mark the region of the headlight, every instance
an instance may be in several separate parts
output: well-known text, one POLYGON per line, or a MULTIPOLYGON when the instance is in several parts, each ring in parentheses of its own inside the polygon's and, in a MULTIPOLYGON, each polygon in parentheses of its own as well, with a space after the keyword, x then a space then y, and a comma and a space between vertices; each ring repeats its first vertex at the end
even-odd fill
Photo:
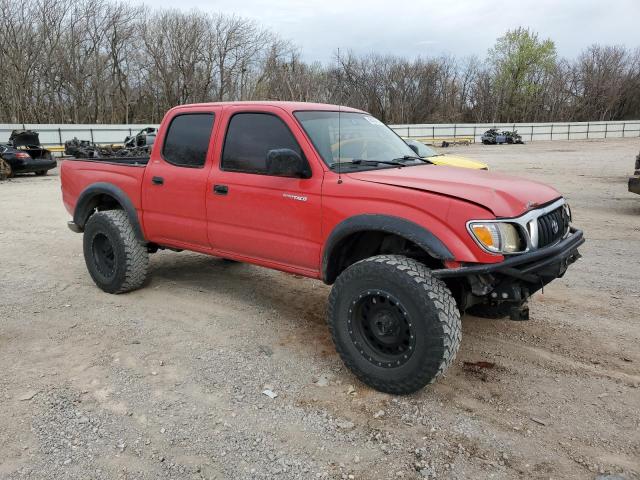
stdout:
POLYGON ((469 226, 470 231, 478 244, 486 250, 492 253, 515 253, 524 251, 525 247, 517 226, 506 222, 471 222, 469 226))
POLYGON ((568 223, 571 223, 572 221, 572 214, 571 209, 568 203, 565 203, 563 206, 563 210, 566 217, 568 221, 568 223))

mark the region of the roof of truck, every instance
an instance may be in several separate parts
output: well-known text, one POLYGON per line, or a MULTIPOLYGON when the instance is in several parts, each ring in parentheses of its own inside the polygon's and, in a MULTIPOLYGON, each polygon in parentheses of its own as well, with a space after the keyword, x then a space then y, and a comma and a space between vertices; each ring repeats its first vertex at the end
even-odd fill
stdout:
POLYGON ((339 109, 344 112, 348 112, 367 113, 363 111, 349 107, 329 104, 305 102, 277 101, 272 101, 266 100, 264 101, 240 101, 218 102, 201 103, 193 104, 180 105, 173 108, 170 110, 186 107, 226 106, 242 106, 246 105, 279 107, 291 113, 295 111, 308 110, 336 111, 339 109))

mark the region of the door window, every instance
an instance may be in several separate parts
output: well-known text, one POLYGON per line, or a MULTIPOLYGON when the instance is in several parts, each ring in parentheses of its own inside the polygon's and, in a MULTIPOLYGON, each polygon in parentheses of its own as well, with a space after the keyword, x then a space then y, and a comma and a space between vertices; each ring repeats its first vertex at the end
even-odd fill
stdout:
POLYGON ((273 150, 289 149, 295 152, 304 159, 301 149, 290 130, 282 120, 275 115, 264 113, 237 113, 230 120, 226 135, 221 164, 222 170, 258 174, 268 174, 267 161, 268 153, 273 150))
POLYGON ((168 162, 174 165, 195 168, 202 168, 205 163, 212 129, 214 121, 214 115, 211 113, 192 113, 179 115, 173 118, 167 132, 163 147, 162 154, 163 158, 168 162))

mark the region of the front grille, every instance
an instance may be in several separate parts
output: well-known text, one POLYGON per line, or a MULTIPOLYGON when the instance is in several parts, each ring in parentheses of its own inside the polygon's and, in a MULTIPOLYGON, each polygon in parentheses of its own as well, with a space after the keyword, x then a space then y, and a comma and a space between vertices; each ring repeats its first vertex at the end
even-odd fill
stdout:
POLYGON ((542 248, 557 242, 562 238, 569 228, 569 220, 562 206, 538 218, 537 222, 538 226, 538 248, 542 248))

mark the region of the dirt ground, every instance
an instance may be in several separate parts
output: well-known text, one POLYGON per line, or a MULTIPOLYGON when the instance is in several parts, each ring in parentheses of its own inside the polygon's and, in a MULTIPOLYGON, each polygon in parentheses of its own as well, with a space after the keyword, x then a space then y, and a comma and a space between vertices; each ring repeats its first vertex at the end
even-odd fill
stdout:
POLYGON ((23 176, 0 184, 0 478, 15 479, 144 479, 343 478, 352 479, 427 478, 481 479, 534 478, 555 479, 640 478, 640 197, 625 190, 640 139, 579 142, 539 142, 523 146, 474 146, 449 149, 489 163, 491 169, 549 182, 566 195, 572 205, 575 224, 584 229, 587 242, 580 250, 584 257, 530 302, 532 319, 528 322, 494 321, 465 316, 461 351, 445 378, 412 396, 398 397, 378 393, 358 382, 344 367, 335 352, 323 318, 329 287, 315 281, 190 253, 159 253, 151 256, 151 282, 146 288, 126 295, 112 296, 97 290, 86 271, 82 254, 82 237, 67 230, 68 215, 62 205, 57 170, 46 177, 23 176), (464 362, 495 363, 493 368, 473 367, 464 362), (262 393, 266 386, 278 394, 273 400, 262 393))

